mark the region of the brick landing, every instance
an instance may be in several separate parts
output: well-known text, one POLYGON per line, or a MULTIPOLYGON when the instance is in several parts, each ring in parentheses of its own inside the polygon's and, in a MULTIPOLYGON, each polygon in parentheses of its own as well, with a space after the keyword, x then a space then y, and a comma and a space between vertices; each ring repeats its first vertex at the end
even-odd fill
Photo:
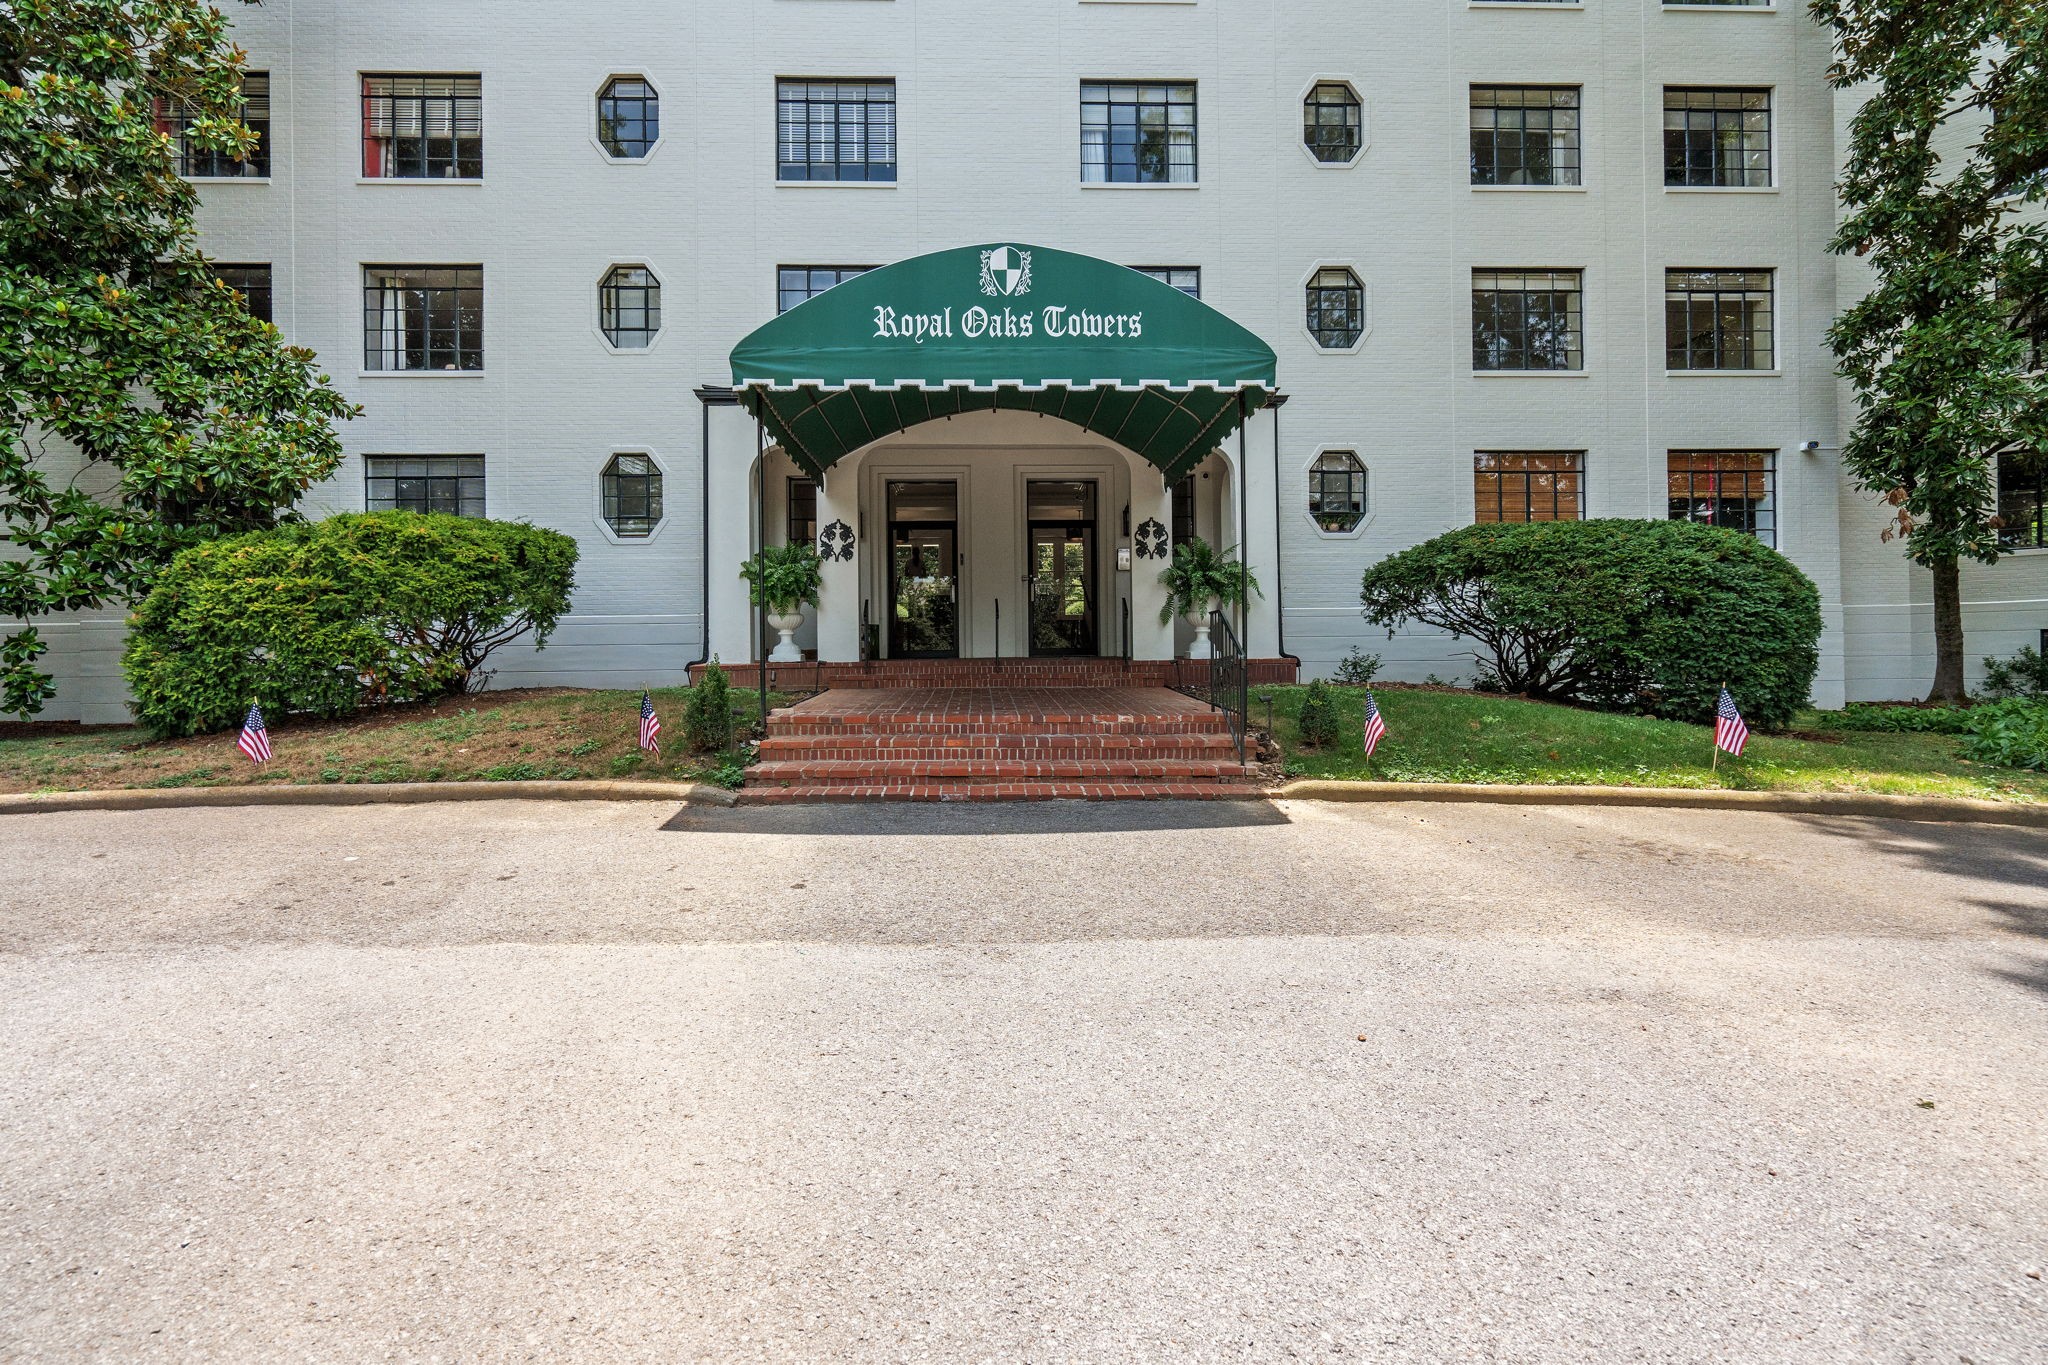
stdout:
POLYGON ((948 687, 839 689, 769 713, 767 736, 739 799, 747 803, 842 800, 1256 799, 1262 794, 1239 762, 1222 713, 1165 688, 1080 686, 1034 687, 948 687))
MULTIPOLYGON (((768 666, 770 689, 806 692, 828 689, 969 688, 1164 688, 1173 686, 1180 674, 1196 684, 1206 680, 1208 665, 1201 661, 1157 661, 1086 658, 1008 658, 1004 659, 951 659, 883 660, 860 663, 803 663, 768 666)), ((1293 659, 1275 658, 1248 660, 1248 678, 1253 685, 1291 684, 1297 680, 1298 666, 1293 659)), ((743 690, 757 687, 757 665, 744 662, 723 665, 732 685, 743 690)), ((703 671, 700 665, 692 670, 692 682, 703 671)))

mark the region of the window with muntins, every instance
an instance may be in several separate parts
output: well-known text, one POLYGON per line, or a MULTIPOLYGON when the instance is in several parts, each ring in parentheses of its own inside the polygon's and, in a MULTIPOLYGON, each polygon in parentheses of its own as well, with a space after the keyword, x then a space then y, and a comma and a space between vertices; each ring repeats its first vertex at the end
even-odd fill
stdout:
POLYGON ((1199 267, 1185 266, 1140 266, 1132 268, 1140 273, 1167 284, 1196 299, 1201 298, 1201 272, 1199 267))
POLYGON ((785 312, 839 284, 865 273, 875 267, 805 266, 778 266, 778 314, 785 312))
POLYGON ((482 518, 486 515, 484 461, 482 456, 365 456, 367 511, 401 510, 482 518))
POLYGON ((473 74, 366 74, 361 78, 363 173, 364 178, 477 179, 483 175, 481 77, 473 74))
POLYGON ((2007 549, 2048 549, 2048 456, 2010 452, 1998 456, 1998 515, 2002 525, 1998 533, 2000 546, 2007 549))
POLYGON ((1475 85, 1470 88, 1470 175, 1474 185, 1573 186, 1581 184, 1581 153, 1580 88, 1475 85))
POLYGON ((1317 161, 1328 164, 1341 164, 1353 160, 1362 148, 1362 102, 1353 88, 1344 82, 1324 82, 1315 85, 1304 101, 1304 144, 1317 161))
POLYGON ((813 479, 801 477, 790 477, 787 481, 786 545, 816 545, 818 534, 817 507, 817 485, 813 479))
POLYGON ((1775 546, 1775 452, 1759 450, 1668 451, 1668 518, 1721 527, 1753 535, 1766 544, 1775 546))
POLYGON ((1773 272, 1769 270, 1706 270, 1668 269, 1666 275, 1667 368, 1671 370, 1771 370, 1774 364, 1773 325, 1773 272))
POLYGON ((1308 490, 1308 511, 1321 530, 1334 533, 1350 533, 1363 521, 1367 508, 1367 469, 1357 455, 1348 451, 1329 451, 1319 456, 1309 471, 1308 490))
POLYGON ((1700 88, 1667 87, 1664 96, 1665 185, 1672 187, 1760 188, 1772 185, 1771 148, 1771 101, 1768 89, 1700 88))
POLYGON ((216 262, 214 266, 215 275, 224 284, 243 296, 245 309, 253 316, 265 322, 273 322, 273 300, 272 267, 268 264, 233 264, 216 262))
POLYGON ((783 79, 778 81, 777 180, 803 182, 894 182, 897 178, 897 104, 894 80, 829 80, 783 79))
POLYGON ((1357 344, 1362 337, 1365 324, 1364 288, 1356 275, 1346 268, 1327 268, 1318 271, 1307 286, 1307 327, 1319 348, 1345 350, 1357 344))
POLYGON ((1474 370, 1486 371, 1575 371, 1583 369, 1582 272, 1575 270, 1474 270, 1472 285, 1474 370))
POLYGON ((475 371, 483 369, 483 275, 482 266, 376 265, 364 267, 364 368, 369 371, 475 371))
POLYGON ((642 76, 624 76, 611 79, 599 93, 597 105, 598 134, 601 144, 610 156, 620 159, 638 159, 646 156, 659 136, 659 94, 642 76))
POLYGON ((1196 84, 1189 82, 1114 83, 1085 81, 1081 87, 1081 166, 1083 183, 1142 184, 1194 184, 1197 179, 1196 84))
POLYGON ((1475 455, 1475 519, 1476 523, 1574 521, 1583 518, 1583 452, 1480 452, 1475 455))
POLYGON ((1197 535, 1196 518, 1196 474, 1189 473, 1175 484, 1172 491, 1170 545, 1176 548, 1195 539, 1197 535))
POLYGON ((649 535, 662 517, 662 472, 652 458, 643 454, 614 454, 600 476, 604 520, 615 534, 622 537, 643 537, 649 535))
POLYGON ((172 140, 176 173, 188 179, 263 178, 270 176, 270 80, 268 72, 252 71, 243 73, 240 121, 256 135, 257 143, 244 160, 236 160, 231 153, 199 146, 192 141, 188 131, 199 114, 183 101, 159 97, 153 102, 154 129, 172 140))
POLYGON ((661 286, 659 280, 643 265, 614 266, 605 276, 600 287, 601 323, 603 333, 612 346, 621 349, 643 349, 649 345, 661 326, 661 286))

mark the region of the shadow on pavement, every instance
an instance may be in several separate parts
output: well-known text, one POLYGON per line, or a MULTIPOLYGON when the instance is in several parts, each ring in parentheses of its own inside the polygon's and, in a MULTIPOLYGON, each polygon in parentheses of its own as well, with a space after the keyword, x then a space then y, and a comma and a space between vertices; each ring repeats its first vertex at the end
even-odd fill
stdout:
POLYGON ((1244 828, 1289 824, 1287 816, 1266 801, 1160 801, 1116 801, 828 803, 780 806, 686 807, 660 827, 665 832, 858 837, 897 836, 1049 835, 1244 828))

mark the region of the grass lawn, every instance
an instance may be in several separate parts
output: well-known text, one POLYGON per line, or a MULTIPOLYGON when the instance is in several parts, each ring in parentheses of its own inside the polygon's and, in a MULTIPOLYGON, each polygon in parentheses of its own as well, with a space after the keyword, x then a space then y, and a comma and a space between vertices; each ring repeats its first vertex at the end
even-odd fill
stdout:
POLYGON ((1342 742, 1326 752, 1303 748, 1296 724, 1304 687, 1253 688, 1252 725, 1265 725, 1264 695, 1272 696, 1274 724, 1290 777, 1403 781, 1554 784, 1892 793, 2048 802, 2048 773, 1984 766, 1957 757, 1958 738, 1940 735, 1817 731, 1814 713, 1802 716, 1792 736, 1753 735, 1742 759, 1722 759, 1718 772, 1710 771, 1712 727, 1602 713, 1463 691, 1396 687, 1374 689, 1389 730, 1368 771, 1360 750, 1363 694, 1359 689, 1335 688, 1342 711, 1342 742), (1838 734, 1840 743, 1796 736, 1838 734))
MULTIPOLYGON (((658 689, 651 694, 664 726, 662 756, 653 759, 636 748, 639 692, 531 688, 450 699, 431 706, 396 707, 347 722, 276 723, 271 732, 274 761, 259 770, 235 748, 235 734, 153 742, 134 727, 0 726, 0 793, 93 789, 476 780, 602 779, 702 780, 734 777, 742 757, 680 754, 685 689, 658 689)), ((743 725, 757 719, 756 694, 734 690, 734 710, 743 725)))

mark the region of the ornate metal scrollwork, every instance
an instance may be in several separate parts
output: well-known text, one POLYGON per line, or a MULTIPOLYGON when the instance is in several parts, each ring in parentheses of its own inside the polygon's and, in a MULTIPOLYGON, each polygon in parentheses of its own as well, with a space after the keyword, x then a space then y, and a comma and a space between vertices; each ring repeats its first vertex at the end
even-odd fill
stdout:
POLYGON ((1134 538, 1135 550, 1140 559, 1166 558, 1169 553, 1169 539, 1167 529, 1157 518, 1147 518, 1137 527, 1134 538))
POLYGON ((850 560, 854 556, 855 542, 855 532, 844 520, 833 520, 819 532, 817 546, 818 553, 821 559, 829 562, 850 560))

